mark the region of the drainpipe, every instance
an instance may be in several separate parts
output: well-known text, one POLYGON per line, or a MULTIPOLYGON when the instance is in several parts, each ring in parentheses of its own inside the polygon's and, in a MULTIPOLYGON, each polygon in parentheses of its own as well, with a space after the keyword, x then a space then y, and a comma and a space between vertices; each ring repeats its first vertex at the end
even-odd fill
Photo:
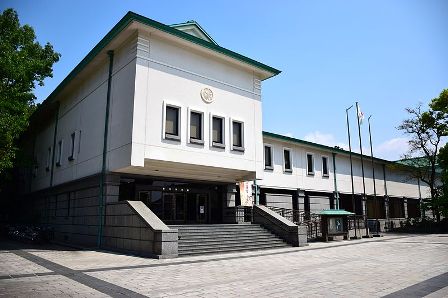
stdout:
POLYGON ((57 107, 55 121, 54 133, 52 155, 51 167, 50 182, 50 187, 54 186, 53 185, 54 169, 55 154, 57 135, 58 126, 59 114, 60 107, 60 103, 58 100, 57 105, 57 107))
POLYGON ((384 165, 383 163, 383 171, 384 183, 385 203, 384 201, 385 205, 386 221, 389 225, 389 200, 387 188, 386 168, 386 167, 385 163, 384 165))
POLYGON ((99 226, 98 237, 97 244, 101 248, 103 231, 104 221, 104 209, 105 203, 104 197, 105 193, 104 188, 104 184, 106 176, 107 147, 108 141, 109 116, 110 106, 111 89, 113 68, 114 50, 109 50, 107 53, 109 57, 109 64, 108 85, 107 89, 106 110, 104 128, 103 150, 102 159, 102 169, 100 179, 100 187, 99 210, 100 219, 99 226))
POLYGON ((334 175, 334 188, 336 203, 336 209, 339 209, 339 195, 337 186, 336 171, 336 161, 335 163, 336 153, 334 152, 332 152, 333 164, 333 168, 334 172, 333 177, 334 175))

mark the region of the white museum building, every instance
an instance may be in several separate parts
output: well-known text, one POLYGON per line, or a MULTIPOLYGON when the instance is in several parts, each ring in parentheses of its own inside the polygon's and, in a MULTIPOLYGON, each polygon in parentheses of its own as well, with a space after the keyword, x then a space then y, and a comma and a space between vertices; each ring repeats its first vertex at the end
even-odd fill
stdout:
POLYGON ((279 70, 219 46, 195 21, 169 26, 129 11, 68 75, 44 102, 32 118, 32 123, 27 135, 27 149, 37 162, 27 175, 22 189, 26 198, 32 202, 31 216, 39 222, 53 227, 55 241, 108 248, 159 257, 242 249, 253 249, 300 244, 310 238, 309 227, 301 230, 301 219, 288 218, 285 214, 296 214, 304 219, 325 209, 342 209, 379 221, 382 230, 392 223, 398 224, 407 218, 420 217, 419 201, 428 194, 428 187, 393 167, 394 162, 365 156, 364 162, 366 195, 364 199, 360 155, 353 152, 353 185, 351 181, 349 151, 262 131, 262 82, 279 74, 279 70), (198 239, 209 234, 241 233, 241 238, 213 242, 208 238, 209 245, 192 241, 199 230, 198 239), (293 242, 279 230, 279 226, 290 235, 295 233, 300 236, 293 242), (373 193, 372 164, 375 170, 376 198, 373 193))

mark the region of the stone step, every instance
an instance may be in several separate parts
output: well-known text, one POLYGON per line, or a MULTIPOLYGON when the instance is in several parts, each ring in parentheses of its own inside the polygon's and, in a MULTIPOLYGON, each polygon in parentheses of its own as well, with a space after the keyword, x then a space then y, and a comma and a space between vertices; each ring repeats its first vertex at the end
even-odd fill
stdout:
POLYGON ((178 232, 179 236, 189 237, 191 236, 212 237, 217 237, 231 235, 237 235, 246 236, 248 237, 262 233, 263 234, 272 234, 268 231, 264 230, 244 230, 240 231, 212 231, 208 232, 204 231, 190 232, 178 232))
POLYGON ((199 250, 179 250, 179 256, 186 256, 206 254, 214 254, 225 253, 245 251, 250 251, 268 249, 272 249, 285 248, 290 246, 285 243, 281 244, 257 245, 249 246, 247 245, 243 247, 234 247, 222 248, 224 247, 216 248, 212 248, 199 250))
POLYGON ((168 225, 168 227, 179 228, 199 227, 241 227, 256 226, 260 226, 259 224, 245 223, 242 223, 238 224, 194 224, 176 225, 168 225))
POLYGON ((179 242, 179 249, 187 248, 206 247, 213 247, 217 246, 222 247, 236 247, 246 245, 251 245, 272 244, 276 244, 281 243, 286 244, 284 241, 277 238, 273 238, 269 239, 261 239, 255 240, 251 239, 239 240, 217 241, 197 242, 179 242))
POLYGON ((213 253, 232 252, 250 250, 276 248, 290 246, 281 239, 280 239, 260 225, 256 224, 245 223, 243 224, 228 224, 206 225, 170 225, 169 227, 178 230, 179 236, 178 249, 179 255, 195 255, 205 253, 213 253))
POLYGON ((180 232, 187 231, 234 231, 251 230, 255 230, 264 229, 260 226, 253 226, 246 225, 242 226, 236 226, 216 227, 218 226, 212 227, 171 227, 169 228, 176 229, 180 232))
POLYGON ((254 240, 263 239, 279 239, 274 235, 268 232, 266 233, 251 234, 245 235, 246 234, 239 235, 231 234, 221 235, 217 237, 200 236, 194 235, 196 236, 184 237, 185 236, 180 237, 181 242, 185 242, 212 241, 218 241, 237 240, 241 240, 250 239, 254 240))

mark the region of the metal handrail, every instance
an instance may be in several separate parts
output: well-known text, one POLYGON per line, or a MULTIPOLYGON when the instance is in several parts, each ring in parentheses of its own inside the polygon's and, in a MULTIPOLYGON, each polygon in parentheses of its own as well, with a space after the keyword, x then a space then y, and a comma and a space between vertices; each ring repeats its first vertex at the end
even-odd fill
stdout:
POLYGON ((322 236, 321 231, 321 218, 319 214, 308 212, 290 209, 278 207, 270 206, 265 206, 275 212, 281 216, 293 222, 298 225, 307 225, 307 236, 308 240, 318 239, 322 236))
MULTIPOLYGON (((265 206, 285 218, 293 222, 298 225, 306 225, 307 227, 308 240, 316 239, 322 237, 321 228, 321 217, 319 214, 284 208, 271 206, 265 206)), ((365 229, 366 225, 366 216, 362 215, 352 215, 348 217, 348 230, 361 229, 365 229)))
POLYGON ((348 217, 348 228, 349 230, 358 229, 363 229, 365 228, 366 218, 364 215, 351 215, 349 216, 348 217))

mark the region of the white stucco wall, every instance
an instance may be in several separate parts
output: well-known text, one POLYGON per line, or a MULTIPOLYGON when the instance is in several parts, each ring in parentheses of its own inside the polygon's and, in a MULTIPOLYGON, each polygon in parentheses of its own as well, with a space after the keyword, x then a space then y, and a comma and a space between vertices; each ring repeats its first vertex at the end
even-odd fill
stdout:
MULTIPOLYGON (((300 143, 282 140, 264 136, 264 144, 272 146, 273 154, 273 170, 264 170, 264 178, 257 183, 263 187, 270 188, 299 189, 331 193, 335 191, 334 182, 334 173, 332 153, 316 146, 309 146, 300 143), (292 150, 292 158, 293 170, 291 174, 283 171, 283 148, 288 148, 292 150), (314 175, 307 175, 307 163, 306 156, 307 152, 313 154, 314 158, 314 175), (328 156, 329 177, 322 177, 322 156, 328 156)), ((389 196, 419 198, 419 189, 417 179, 411 179, 408 174, 386 166, 386 179, 387 193, 389 196)), ((350 160, 347 154, 336 153, 336 168, 337 190, 342 193, 351 193, 352 191, 350 172, 350 160)), ((353 165, 354 185, 355 193, 363 193, 361 162, 359 157, 353 155, 353 165)), ((369 157, 364 160, 364 168, 365 186, 366 194, 373 195, 374 191, 373 186, 373 175, 371 161, 369 157)), ((385 195, 383 165, 375 161, 375 177, 376 193, 381 196, 385 195)), ((421 182, 422 197, 426 193, 428 188, 421 182)))
POLYGON ((230 65, 211 56, 206 56, 195 51, 177 46, 172 42, 140 33, 138 44, 138 56, 136 70, 132 147, 132 167, 122 171, 161 176, 172 176, 177 174, 181 178, 189 174, 188 178, 201 180, 232 181, 243 179, 253 179, 258 166, 260 173, 262 164, 262 148, 260 83, 254 74, 236 65, 230 65), (163 139, 164 103, 179 106, 181 110, 180 142, 163 139), (188 109, 197 110, 204 113, 204 145, 190 144, 188 138, 188 109), (211 129, 210 120, 212 114, 225 118, 225 150, 210 146, 211 129), (231 150, 230 124, 232 119, 244 122, 244 153, 231 150), (213 103, 206 103, 201 99, 200 92, 204 87, 213 90, 214 98, 213 103))
MULTIPOLYGON (((106 55, 101 63, 97 63, 94 71, 76 80, 76 86, 66 90, 56 98, 60 103, 59 116, 55 147, 58 148, 58 142, 62 140, 63 148, 60 166, 54 166, 53 186, 95 174, 101 172, 107 88, 109 60, 106 55), (71 135, 74 131, 76 135, 75 144, 75 159, 71 161, 67 158, 71 155, 71 135)), ((125 43, 122 47, 115 50, 109 125, 108 150, 107 168, 112 171, 130 165, 132 128, 132 114, 135 71, 135 56, 133 43, 125 43)), ((39 165, 45 165, 38 169, 36 177, 33 178, 31 190, 33 191, 49 187, 51 171, 45 171, 45 166, 47 155, 47 147, 53 146, 54 126, 56 121, 50 120, 47 128, 36 135, 35 154, 39 165)), ((58 158, 56 148, 55 164, 58 158)))
POLYGON ((264 138, 264 144, 272 146, 273 160, 273 170, 264 170, 264 178, 257 183, 263 187, 276 188, 295 189, 299 188, 307 190, 330 192, 334 192, 334 172, 331 152, 327 152, 310 147, 299 146, 291 142, 285 142, 271 138, 264 138), (283 171, 283 148, 290 149, 292 158, 292 173, 287 173, 283 171), (314 157, 314 175, 308 175, 306 167, 307 163, 306 156, 307 153, 312 153, 314 157), (328 157, 328 164, 329 176, 323 178, 322 171, 322 156, 328 157))

